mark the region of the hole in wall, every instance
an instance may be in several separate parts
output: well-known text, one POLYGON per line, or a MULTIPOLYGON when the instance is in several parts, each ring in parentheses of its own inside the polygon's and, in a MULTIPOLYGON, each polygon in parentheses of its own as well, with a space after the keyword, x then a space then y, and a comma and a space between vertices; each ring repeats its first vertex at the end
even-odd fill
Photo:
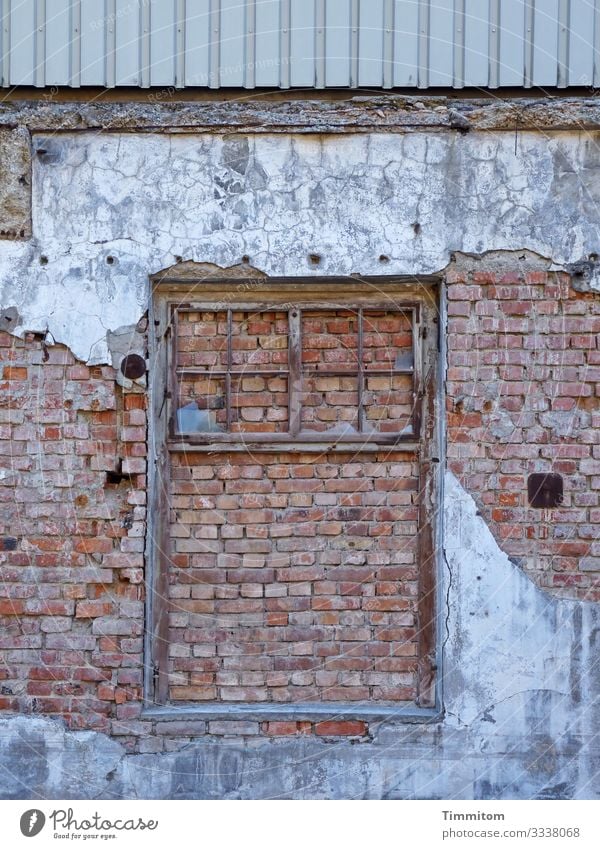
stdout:
POLYGON ((250 262, 250 257, 247 255, 243 255, 241 261, 244 264, 249 264, 250 262))
POLYGON ((419 235, 421 232, 421 224, 418 222, 414 222, 412 225, 413 230, 415 234, 415 235, 419 235))
POLYGON ((106 472, 106 477, 105 486, 118 486, 124 483, 129 483, 129 475, 122 472, 122 459, 119 458, 116 469, 112 470, 106 472))
POLYGON ((563 502, 564 495, 563 480, 561 474, 551 473, 532 473, 528 479, 528 500, 531 507, 539 509, 548 509, 559 507, 563 502))
POLYGON ((390 260, 388 256, 383 254, 379 256, 379 262, 382 263, 389 263, 390 260))
POLYGON ((34 342, 39 342, 42 353, 42 358, 43 362, 48 362, 50 355, 46 341, 48 336, 48 332, 34 331, 27 333, 25 338, 29 341, 34 342))
POLYGON ((113 265, 115 262, 115 257, 114 257, 111 255, 110 255, 106 257, 106 263, 109 265, 113 265))
POLYGON ((314 254, 314 253, 309 255, 309 261, 311 265, 316 266, 320 265, 322 257, 318 254, 314 254))
POLYGON ((44 255, 41 255, 39 259, 39 261, 40 265, 44 266, 48 264, 48 257, 44 255))

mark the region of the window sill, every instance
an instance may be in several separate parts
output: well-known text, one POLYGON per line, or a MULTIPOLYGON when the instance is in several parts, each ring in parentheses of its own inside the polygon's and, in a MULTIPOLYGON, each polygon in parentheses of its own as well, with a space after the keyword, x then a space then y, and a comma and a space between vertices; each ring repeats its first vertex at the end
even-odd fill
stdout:
POLYGON ((280 452, 293 453, 326 452, 357 453, 389 451, 404 451, 413 453, 419 450, 420 444, 414 440, 398 439, 391 441, 371 442, 367 440, 360 441, 340 440, 313 440, 305 442, 301 440, 256 440, 249 434, 248 439, 231 441, 214 441, 202 442, 179 440, 170 440, 167 445, 170 452, 203 452, 207 453, 224 452, 243 452, 251 450, 255 452, 280 452))
POLYGON ((335 703, 325 702, 321 703, 287 704, 259 703, 222 703, 190 704, 157 706, 151 705, 144 708, 140 719, 151 719, 165 721, 173 721, 199 719, 216 720, 239 720, 243 719, 259 721, 287 720, 304 721, 311 721, 327 719, 347 720, 394 721, 410 723, 428 723, 440 721, 443 715, 441 710, 434 708, 421 708, 413 704, 405 704, 397 705, 386 703, 380 705, 360 703, 354 704, 346 702, 335 703))

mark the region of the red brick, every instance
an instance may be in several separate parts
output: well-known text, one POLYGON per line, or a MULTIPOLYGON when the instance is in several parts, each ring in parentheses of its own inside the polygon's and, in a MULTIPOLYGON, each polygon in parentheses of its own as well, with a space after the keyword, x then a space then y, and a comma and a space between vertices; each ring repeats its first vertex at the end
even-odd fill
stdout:
POLYGON ((4 616, 8 615, 9 616, 14 615, 18 616, 23 614, 25 607, 23 600, 11 599, 0 599, 0 615, 4 616))
POLYGON ((573 417, 574 428, 566 438, 552 430, 557 414, 574 415, 578 408, 596 414, 598 382, 594 369, 600 362, 597 352, 598 318, 595 300, 572 293, 566 277, 558 282, 544 271, 462 271, 452 274, 463 286, 450 286, 448 347, 450 351, 449 398, 467 398, 468 410, 449 408, 448 427, 450 464, 483 507, 482 516, 506 552, 522 558, 527 570, 535 561, 537 568, 529 574, 545 587, 564 586, 574 595, 585 597, 585 582, 554 582, 552 573, 561 569, 578 570, 578 559, 586 556, 592 518, 569 507, 570 502, 582 508, 595 506, 594 491, 600 475, 591 456, 594 429, 581 428, 573 417), (540 459, 546 458, 547 468, 565 475, 565 510, 553 511, 553 522, 569 525, 571 539, 542 534, 527 503, 527 474, 540 469, 540 459), (511 416, 515 426, 509 438, 492 436, 498 412, 503 410, 511 416), (473 304, 474 284, 485 280, 482 299, 473 304), (486 398, 488 386, 498 384, 498 398, 486 398), (569 477, 579 478, 577 490, 571 488, 569 477), (501 474, 498 483, 491 483, 499 473, 520 472, 513 476, 501 474), (481 420, 466 420, 475 410, 481 420), (530 319, 535 307, 535 322, 530 319))
POLYGON ((75 551, 85 553, 107 553, 112 551, 113 545, 112 541, 108 539, 98 538, 79 539, 75 545, 75 551))
POLYGON ((293 736, 297 734, 310 734, 312 729, 311 722, 295 722, 275 721, 266 723, 266 733, 270 736, 293 736))
POLYGON ((368 727, 367 723, 362 721, 336 720, 318 722, 315 726, 315 733, 320 736, 365 736, 368 732, 368 727))
POLYGON ((104 616, 112 614, 116 607, 110 602, 88 601, 86 602, 79 602, 76 607, 76 618, 93 618, 99 616, 104 616))
POLYGON ((3 379, 8 380, 27 380, 28 375, 28 371, 26 367, 8 366, 3 367, 3 379))

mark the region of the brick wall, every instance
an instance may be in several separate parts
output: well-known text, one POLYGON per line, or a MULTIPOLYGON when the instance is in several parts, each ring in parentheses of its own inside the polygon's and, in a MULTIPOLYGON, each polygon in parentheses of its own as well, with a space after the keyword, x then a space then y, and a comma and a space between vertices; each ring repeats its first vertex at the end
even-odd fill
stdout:
POLYGON ((413 455, 395 451, 379 455, 327 454, 175 454, 172 459, 170 603, 170 695, 172 700, 273 701, 414 701, 416 695, 417 529, 418 467, 413 455))
POLYGON ((113 368, 83 366, 62 346, 47 347, 40 339, 29 335, 24 341, 0 333, 0 651, 0 709, 62 715, 71 726, 110 730, 110 722, 138 714, 142 680, 143 586, 146 468, 145 396, 140 392, 125 394, 115 386, 113 368))
MULTIPOLYGON (((174 700, 350 701, 354 698, 412 700, 414 696, 416 582, 415 511, 416 467, 409 456, 220 455, 188 454, 173 465, 173 523, 174 567, 170 574, 172 649, 170 659, 174 700)), ((63 716, 71 727, 92 728, 116 735, 130 751, 165 751, 201 735, 271 735, 368 736, 365 722, 151 721, 141 718, 146 432, 144 393, 117 388, 112 368, 82 366, 61 346, 47 346, 35 335, 22 340, 0 334, 0 706, 2 710, 63 716)), ((502 548, 540 585, 555 594, 598 599, 600 546, 594 537, 600 511, 599 297, 574 292, 566 276, 550 273, 540 261, 488 258, 454 263, 448 274, 449 311, 447 404, 449 465, 472 495, 502 548), (527 475, 552 470, 564 476, 565 498, 561 508, 543 512, 527 506, 527 475)))
MULTIPOLYGON (((401 432, 410 425, 414 406, 413 376, 395 369, 414 367, 412 314, 396 310, 365 310, 363 326, 363 366, 367 375, 362 396, 363 421, 359 424, 359 319, 356 309, 312 309, 301 312, 302 364, 300 430, 308 432, 322 432, 334 429, 392 434, 401 432)), ((289 429, 289 325, 287 312, 275 310, 257 312, 233 310, 231 316, 231 353, 228 349, 228 312, 183 308, 177 311, 174 333, 177 367, 194 371, 179 377, 177 408, 192 404, 205 413, 203 430, 243 433, 286 433, 289 429), (226 379, 227 366, 231 372, 230 419, 228 429, 226 379)), ((179 429, 185 431, 185 425, 178 419, 179 429)))
POLYGON ((596 600, 600 598, 600 543, 598 536, 600 481, 600 351, 597 342, 600 326, 600 300, 596 294, 580 294, 572 289, 568 275, 552 273, 540 262, 492 257, 481 261, 462 260, 448 273, 448 372, 447 393, 449 466, 478 503, 481 513, 502 548, 541 586, 557 594, 596 600), (531 509, 527 500, 527 478, 532 472, 559 472, 564 478, 564 503, 556 510, 531 509))
POLYGON ((146 402, 142 391, 125 392, 116 385, 112 367, 84 367, 62 346, 48 346, 34 334, 21 340, 0 332, 0 628, 0 711, 61 717, 73 729, 93 729, 113 735, 130 751, 155 752, 174 750, 201 735, 236 736, 313 734, 320 737, 368 737, 368 723, 353 721, 288 722, 274 721, 152 721, 141 719, 144 612, 144 548, 146 485, 146 402))
MULTIPOLYGON (((270 311, 259 313, 236 311, 232 312, 231 368, 237 372, 231 376, 230 417, 230 431, 235 432, 287 432, 289 428, 288 413, 288 321, 286 312, 270 311), (260 375, 260 371, 270 373, 260 375)), ((176 334, 177 358, 179 367, 205 370, 204 374, 182 377, 179 383, 179 406, 196 402, 201 410, 207 411, 210 429, 227 431, 226 378, 216 373, 228 370, 228 333, 227 312, 183 310, 178 314, 176 334)))

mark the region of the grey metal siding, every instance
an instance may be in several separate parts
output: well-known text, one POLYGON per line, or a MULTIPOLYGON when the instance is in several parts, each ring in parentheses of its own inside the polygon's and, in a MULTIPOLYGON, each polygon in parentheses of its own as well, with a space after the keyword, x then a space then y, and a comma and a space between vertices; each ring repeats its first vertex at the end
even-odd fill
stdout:
POLYGON ((99 86, 247 88, 470 87, 592 86, 600 84, 600 0, 0 0, 2 27, 0 42, 0 72, 3 86, 99 86))

